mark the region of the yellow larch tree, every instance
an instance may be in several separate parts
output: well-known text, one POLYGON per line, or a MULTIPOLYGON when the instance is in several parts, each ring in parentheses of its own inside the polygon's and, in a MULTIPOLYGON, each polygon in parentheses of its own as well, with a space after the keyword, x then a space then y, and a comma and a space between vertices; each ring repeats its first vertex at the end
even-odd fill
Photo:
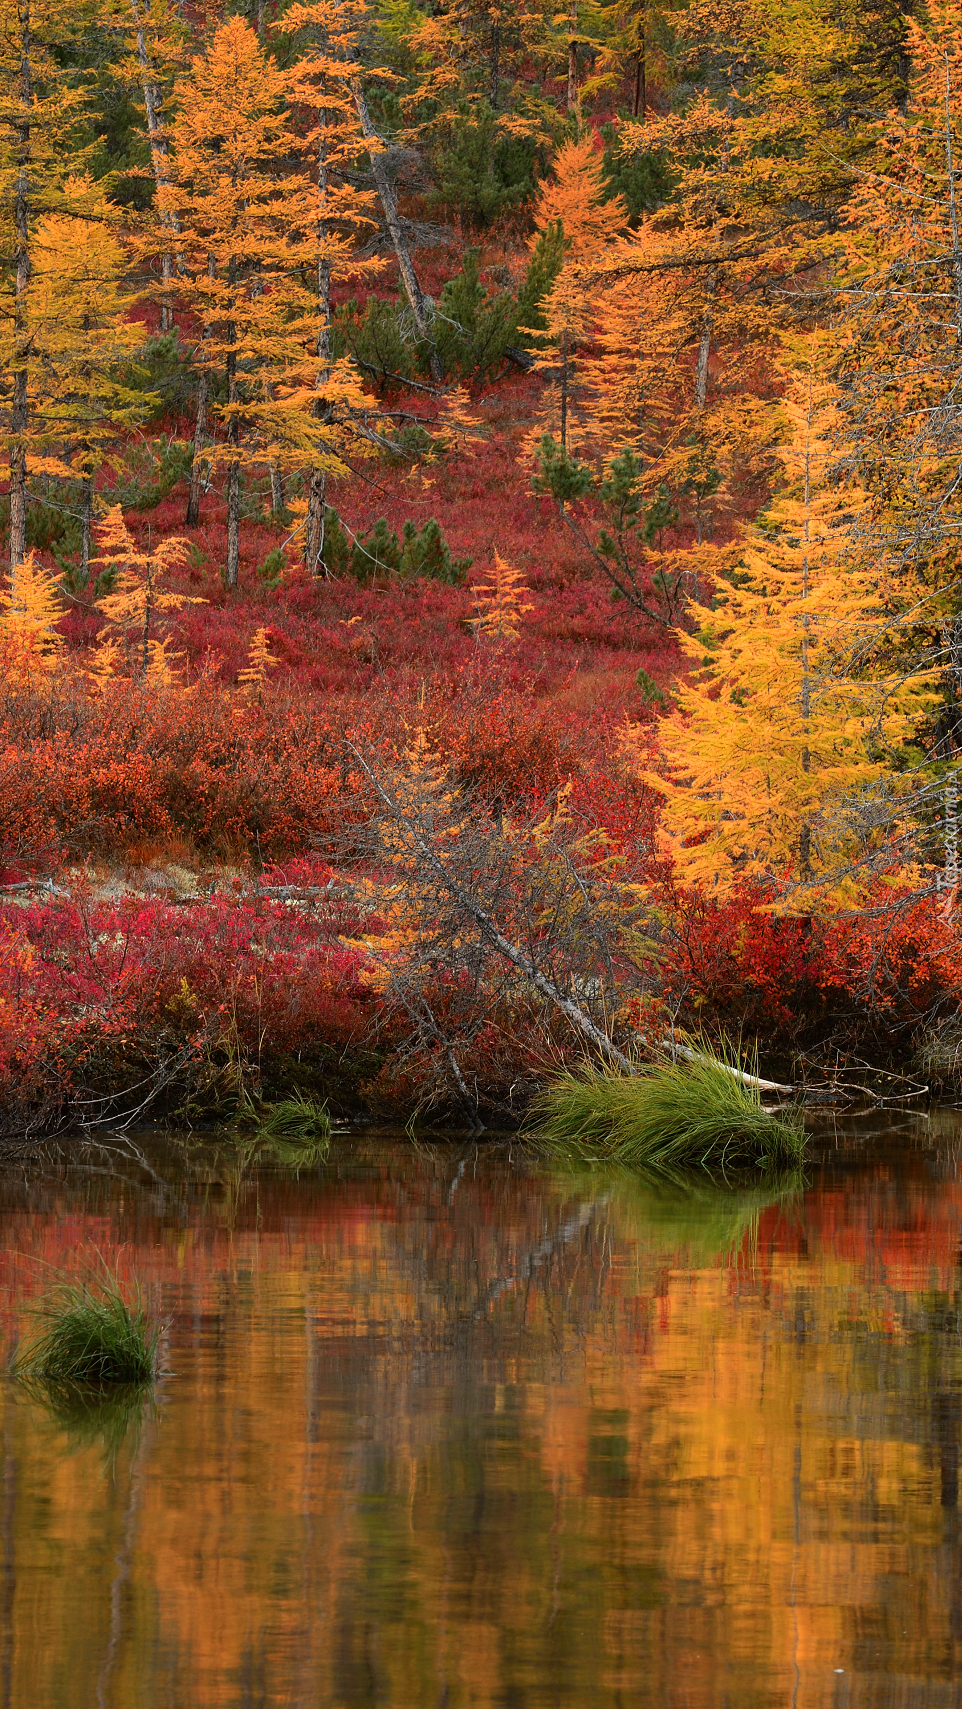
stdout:
POLYGON ((678 357, 690 341, 690 322, 670 269, 671 247, 649 220, 632 237, 620 240, 599 259, 599 278, 590 273, 584 292, 592 310, 579 367, 580 424, 586 451, 601 465, 615 452, 631 449, 644 471, 643 489, 648 503, 661 487, 668 492, 699 547, 716 532, 728 499, 728 484, 733 468, 744 463, 746 446, 759 440, 759 403, 749 394, 731 392, 704 405, 700 397, 698 372, 678 357), (647 272, 638 267, 639 256, 646 257, 647 272))
MULTIPOLYGON (((767 880, 786 888, 791 905, 809 912, 817 893, 851 898, 859 886, 847 867, 866 852, 859 809, 872 802, 871 820, 889 823, 909 785, 901 775, 901 752, 928 710, 933 690, 923 678, 907 683, 890 661, 891 614, 877 565, 864 564, 851 550, 850 526, 865 498, 856 490, 836 491, 828 479, 837 420, 822 384, 809 373, 795 384, 784 406, 791 435, 781 454, 784 486, 757 526, 747 532, 739 570, 718 582, 713 605, 692 608, 700 630, 678 637, 692 665, 692 677, 679 691, 677 709, 660 727, 661 772, 647 771, 647 781, 664 795, 663 834, 680 878, 724 896, 739 880, 767 880)), ((628 746, 645 738, 637 730, 627 735, 628 746)))
POLYGON ((881 65, 872 25, 861 20, 856 6, 809 0, 787 7, 777 0, 694 0, 676 12, 674 58, 680 72, 699 67, 688 96, 618 127, 624 157, 655 152, 671 162, 673 193, 630 235, 589 264, 586 283, 598 310, 600 343, 631 281, 638 280, 643 343, 664 353, 649 407, 653 418, 660 416, 659 475, 697 539, 705 539, 738 503, 739 490, 753 492, 765 480, 770 450, 767 407, 781 335, 789 327, 807 324, 825 305, 813 290, 838 248, 840 212, 853 186, 852 165, 874 165, 873 112, 884 111, 899 89, 881 65))
POLYGON ((956 585, 962 518, 958 497, 962 460, 960 453, 959 351, 962 340, 962 9, 959 0, 938 0, 923 20, 907 20, 910 71, 907 106, 877 124, 879 152, 875 171, 856 180, 840 239, 845 313, 840 329, 840 373, 851 399, 851 443, 871 498, 878 542, 902 553, 910 578, 948 587, 952 617, 958 612, 956 585))
POLYGON ((417 61, 421 75, 414 91, 401 97, 401 110, 414 121, 412 134, 443 148, 450 140, 457 122, 469 115, 495 147, 502 137, 546 139, 556 123, 554 107, 531 78, 531 69, 556 51, 550 11, 543 4, 509 5, 501 0, 446 0, 431 10, 392 4, 381 9, 381 26, 393 44, 399 40, 417 61), (425 112, 425 86, 430 90, 431 100, 425 112))
POLYGON ((434 727, 420 723, 412 731, 405 725, 406 738, 387 781, 400 813, 396 819, 384 819, 379 827, 378 850, 386 866, 397 874, 386 881, 361 880, 360 890, 381 922, 376 934, 353 940, 370 958, 372 964, 366 971, 367 982, 376 990, 384 992, 393 980, 403 976, 418 947, 418 911, 403 877, 415 848, 410 824, 426 824, 444 843, 443 827, 457 795, 447 764, 434 743, 434 727))
POLYGON ((194 471, 189 519, 195 519, 199 469, 203 457, 210 374, 220 370, 226 379, 226 400, 210 407, 224 429, 223 441, 206 455, 227 473, 227 586, 236 586, 239 577, 241 464, 291 459, 304 467, 314 462, 322 431, 314 412, 316 357, 311 356, 314 302, 298 276, 316 252, 307 232, 316 214, 316 199, 298 162, 299 146, 286 111, 287 80, 245 21, 235 15, 220 25, 178 89, 179 111, 171 127, 171 183, 158 191, 161 207, 169 205, 179 218, 177 295, 201 323, 194 471))
POLYGON ((27 312, 32 340, 29 392, 36 437, 46 449, 31 454, 29 468, 80 483, 81 541, 81 581, 88 580, 95 478, 122 430, 136 426, 148 412, 152 399, 125 382, 123 369, 142 340, 142 331, 128 316, 133 296, 122 285, 128 261, 117 230, 119 211, 87 176, 75 176, 65 184, 66 211, 43 214, 37 222, 27 312))
POLYGON ((877 151, 873 170, 857 177, 839 236, 841 255, 838 375, 847 399, 848 447, 869 497, 863 525, 865 548, 897 565, 902 620, 899 655, 907 673, 938 659, 942 671, 940 700, 924 734, 943 795, 945 866, 953 881, 958 872, 958 779, 962 763, 962 605, 959 592, 962 554, 960 349, 962 345, 962 17, 960 0, 938 0, 905 22, 907 79, 904 100, 875 124, 877 151))
POLYGON ((38 563, 32 550, 11 573, 9 586, 0 593, 0 662, 7 680, 41 684, 49 679, 62 652, 63 642, 57 626, 63 611, 59 588, 53 576, 38 563))
POLYGON ((538 408, 533 412, 531 424, 521 443, 521 460, 528 463, 546 434, 555 438, 564 453, 575 453, 582 445, 585 437, 584 390, 580 382, 584 348, 593 326, 592 306, 578 267, 568 262, 563 267, 541 307, 541 317, 544 323, 543 348, 532 363, 532 370, 544 374, 544 385, 538 408))
POLYGON ((509 565, 495 550, 493 579, 490 584, 477 585, 473 591, 478 615, 472 620, 476 636, 487 641, 513 643, 519 639, 521 618, 534 607, 524 597, 529 590, 523 580, 521 571, 509 565))
POLYGON ((63 185, 76 145, 77 119, 86 97, 73 72, 71 57, 98 10, 86 0, 39 0, 30 6, 19 0, 0 0, 0 288, 0 365, 4 374, 2 430, 8 465, 10 567, 15 568, 26 556, 29 458, 44 440, 31 408, 31 383, 36 364, 29 308, 37 220, 42 216, 65 208, 63 185))
POLYGON ((363 423, 371 407, 362 394, 356 369, 348 359, 334 360, 332 352, 332 290, 337 280, 366 278, 384 266, 381 257, 360 255, 361 241, 376 229, 375 193, 356 185, 356 161, 372 144, 363 134, 356 99, 361 35, 367 23, 367 9, 362 0, 297 0, 281 16, 284 33, 294 32, 305 44, 290 76, 290 98, 311 117, 301 137, 308 167, 309 197, 307 240, 312 243, 311 274, 315 289, 311 342, 314 356, 313 411, 320 430, 307 484, 307 500, 304 515, 304 562, 310 575, 323 575, 327 484, 329 476, 344 471, 337 453, 347 423, 354 422, 357 436, 363 439, 363 423))
POLYGON ((547 376, 542 403, 522 444, 522 458, 529 461, 546 432, 556 438, 564 453, 577 449, 584 437, 581 417, 583 400, 579 377, 583 348, 594 322, 592 294, 586 285, 585 268, 596 265, 627 228, 628 210, 622 196, 612 196, 604 180, 600 158, 590 133, 578 141, 565 142, 555 159, 553 179, 543 186, 534 213, 535 232, 531 248, 552 231, 562 232, 565 261, 540 309, 545 331, 539 341, 544 346, 534 365, 547 376))
POLYGON ((247 664, 239 673, 238 680, 248 698, 260 703, 270 670, 279 662, 270 647, 270 628, 260 625, 254 632, 248 650, 247 664))
POLYGON ((173 311, 170 287, 175 273, 180 222, 170 190, 170 144, 164 113, 175 73, 184 69, 188 31, 181 6, 174 0, 130 0, 118 19, 130 53, 120 67, 129 84, 140 90, 144 108, 152 174, 156 191, 155 210, 160 230, 161 249, 160 330, 167 333, 173 328, 173 311))
POLYGON ((612 193, 605 180, 601 158, 593 133, 589 130, 578 140, 568 140, 560 148, 553 163, 552 176, 542 185, 533 213, 535 233, 532 243, 551 226, 559 222, 564 234, 567 255, 576 263, 595 260, 600 250, 617 239, 627 229, 628 209, 623 197, 612 193))
POLYGON ((148 550, 139 549, 128 528, 119 504, 110 509, 96 530, 100 552, 95 562, 116 575, 114 587, 97 601, 97 609, 104 615, 110 628, 102 643, 102 656, 93 673, 102 677, 112 674, 122 648, 130 674, 143 681, 173 679, 173 661, 167 637, 157 632, 158 621, 166 614, 204 601, 165 587, 166 578, 186 562, 190 543, 182 537, 167 537, 148 550))
POLYGON ((660 324, 657 315, 650 314, 646 287, 638 276, 610 284, 600 305, 586 293, 590 307, 590 341, 581 363, 583 433, 588 444, 602 458, 614 447, 628 447, 642 455, 653 451, 652 421, 663 392, 664 351, 660 340, 654 342, 649 334, 660 324))

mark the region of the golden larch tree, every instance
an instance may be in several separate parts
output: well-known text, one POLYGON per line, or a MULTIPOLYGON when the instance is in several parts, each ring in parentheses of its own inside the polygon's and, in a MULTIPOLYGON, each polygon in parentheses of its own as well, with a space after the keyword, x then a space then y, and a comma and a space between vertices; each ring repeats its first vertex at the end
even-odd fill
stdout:
MULTIPOLYGON (((327 485, 329 476, 344 471, 337 452, 354 423, 363 423, 371 407, 362 394, 356 369, 348 359, 334 360, 332 290, 337 280, 366 278, 384 266, 381 257, 360 255, 361 241, 376 231, 375 193, 356 185, 356 162, 371 145, 364 135, 358 114, 355 88, 360 74, 359 48, 368 13, 360 0, 299 0, 282 14, 284 33, 295 31, 304 44, 292 70, 290 97, 309 119, 300 136, 308 170, 309 200, 307 239, 312 245, 311 276, 315 289, 313 308, 313 412, 318 425, 317 452, 309 470, 304 527, 304 560, 310 575, 323 574, 327 485)), ((364 431, 354 427, 355 438, 364 431)))
POLYGON ((312 463, 320 433, 313 409, 316 362, 311 356, 314 302, 298 276, 314 253, 306 235, 317 204, 298 161, 299 146, 286 109, 287 79, 243 19, 234 16, 219 26, 177 91, 179 111, 171 127, 172 182, 158 193, 161 206, 170 205, 179 218, 177 294, 202 325, 197 357, 200 373, 195 440, 195 474, 203 457, 209 375, 219 369, 226 379, 226 400, 210 407, 224 428, 223 442, 207 455, 227 473, 227 585, 236 586, 239 577, 241 467, 244 462, 294 458, 303 466, 312 463))
POLYGON ((519 639, 521 620, 524 614, 534 608, 524 597, 529 590, 523 580, 521 571, 510 565, 495 550, 493 579, 490 583, 475 586, 473 593, 478 615, 472 620, 476 635, 485 640, 512 643, 519 639))
POLYGON ((75 158, 77 121, 86 96, 72 73, 71 54, 97 15, 97 6, 65 0, 39 0, 30 6, 18 0, 0 0, 0 313, 0 362, 4 375, 3 436, 8 459, 10 565, 14 569, 26 555, 27 540, 28 467, 31 454, 44 439, 31 410, 31 376, 36 362, 29 308, 37 220, 66 208, 63 183, 75 158))
POLYGON ((889 613, 877 569, 852 553, 848 527, 865 498, 856 490, 835 490, 828 479, 837 419, 822 387, 807 376, 798 381, 785 405, 791 437, 781 454, 784 486, 758 525, 747 532, 738 572, 719 580, 713 605, 692 608, 700 630, 679 637, 693 672, 678 694, 677 709, 659 728, 664 771, 646 777, 664 796, 664 838, 680 877, 723 895, 739 880, 764 879, 786 884, 798 907, 809 908, 815 889, 848 897, 859 887, 846 869, 861 851, 856 806, 870 799, 893 802, 909 787, 900 775, 900 751, 926 713, 933 691, 922 679, 906 683, 889 659, 889 613))
POLYGON ((532 243, 553 224, 560 223, 569 257, 576 263, 596 260, 600 249, 613 242, 625 231, 628 221, 628 209, 623 197, 612 193, 605 180, 601 158, 592 132, 588 131, 580 140, 569 140, 562 145, 555 158, 551 177, 542 185, 534 211, 535 236, 532 243))
POLYGON ((59 588, 53 576, 37 562, 32 550, 12 572, 9 586, 0 593, 0 663, 7 680, 41 684, 49 679, 62 652, 63 640, 57 627, 63 611, 59 588))
POLYGON ((118 233, 119 211, 87 176, 75 176, 64 186, 68 210, 41 215, 36 226, 27 313, 32 339, 28 386, 36 449, 30 457, 30 468, 81 483, 81 579, 86 582, 90 556, 95 478, 123 430, 135 427, 147 414, 153 399, 127 383, 123 372, 142 339, 142 329, 128 318, 133 296, 122 284, 128 261, 118 233))
POLYGON ((190 543, 182 537, 167 537, 152 548, 140 549, 130 532, 119 504, 111 508, 96 529, 100 553, 95 561, 117 577, 110 592, 103 594, 96 604, 111 628, 102 639, 102 656, 94 672, 102 677, 111 675, 122 648, 131 675, 143 681, 156 680, 170 681, 174 670, 167 637, 158 633, 158 624, 166 614, 203 601, 166 587, 167 577, 186 562, 190 543))

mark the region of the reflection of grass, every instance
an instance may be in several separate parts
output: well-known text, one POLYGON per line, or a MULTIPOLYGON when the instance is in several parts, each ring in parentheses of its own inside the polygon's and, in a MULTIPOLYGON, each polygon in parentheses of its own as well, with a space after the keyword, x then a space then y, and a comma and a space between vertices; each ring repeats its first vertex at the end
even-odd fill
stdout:
POLYGON ((725 1169, 762 1164, 770 1168, 798 1163, 805 1149, 804 1131, 793 1121, 782 1120, 762 1108, 758 1090, 737 1080, 726 1060, 700 1052, 692 1061, 662 1062, 631 1077, 594 1066, 560 1076, 533 1104, 539 1144, 557 1154, 606 1159, 628 1165, 702 1165, 725 1169))
POLYGON ((71 1446, 76 1452, 97 1444, 101 1447, 106 1469, 113 1465, 130 1431, 136 1444, 151 1397, 151 1389, 144 1383, 114 1385, 108 1389, 87 1385, 43 1381, 30 1374, 22 1379, 22 1385, 30 1397, 67 1436, 71 1446))
POLYGON ((326 1160, 330 1146, 331 1124, 327 1105, 308 1098, 299 1092, 291 1097, 259 1109, 251 1105, 249 1116, 256 1120, 256 1129, 241 1143, 240 1152, 244 1166, 260 1161, 272 1160, 284 1167, 294 1169, 315 1167, 326 1160))
POLYGON ((101 1390, 113 1385, 149 1384, 154 1378, 160 1330, 151 1324, 139 1299, 131 1306, 114 1278, 108 1275, 96 1283, 63 1283, 52 1299, 40 1309, 39 1317, 46 1327, 15 1358, 15 1372, 48 1384, 84 1385, 101 1390))
POLYGON ((256 1149, 255 1155, 263 1159, 273 1160, 284 1168, 295 1169, 317 1167, 327 1159, 330 1147, 330 1138, 317 1139, 270 1137, 261 1134, 254 1142, 256 1149))
POLYGON ((607 1191, 609 1211, 621 1234, 636 1244, 653 1247, 693 1267, 727 1256, 742 1246, 747 1238, 753 1246, 760 1215, 772 1207, 788 1205, 800 1195, 805 1181, 798 1169, 767 1175, 752 1184, 727 1185, 703 1172, 670 1172, 610 1166, 574 1173, 568 1179, 597 1198, 600 1189, 607 1191))

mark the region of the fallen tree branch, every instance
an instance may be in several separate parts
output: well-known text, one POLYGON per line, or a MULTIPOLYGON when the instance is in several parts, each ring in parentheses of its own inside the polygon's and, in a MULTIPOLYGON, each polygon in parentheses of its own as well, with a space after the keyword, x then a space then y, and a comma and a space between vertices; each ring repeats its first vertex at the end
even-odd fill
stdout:
POLYGON ((381 803, 404 830, 426 866, 463 911, 475 923, 487 944, 524 974, 540 995, 552 1003, 581 1034, 626 1074, 635 1075, 635 1067, 579 1006, 548 978, 520 948, 504 936, 488 913, 449 870, 417 826, 384 787, 359 750, 350 743, 345 744, 373 787, 381 803))
POLYGON ((717 1058, 710 1058, 704 1054, 671 1040, 666 1040, 661 1047, 666 1050, 675 1058, 680 1057, 687 1061, 704 1063, 710 1061, 741 1083, 762 1092, 773 1092, 790 1096, 796 1095, 797 1088, 758 1077, 724 1062, 717 1058))

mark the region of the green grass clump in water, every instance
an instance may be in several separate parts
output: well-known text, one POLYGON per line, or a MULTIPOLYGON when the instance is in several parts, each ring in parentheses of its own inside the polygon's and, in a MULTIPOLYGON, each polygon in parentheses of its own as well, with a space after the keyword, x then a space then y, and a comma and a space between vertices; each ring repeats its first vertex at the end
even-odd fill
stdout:
POLYGON ((321 1104, 299 1093, 290 1098, 269 1106, 259 1120, 256 1132, 248 1147, 252 1158, 267 1153, 284 1166, 296 1168, 315 1166, 326 1159, 330 1145, 331 1129, 330 1117, 326 1104, 321 1104))
POLYGON ((780 1118, 762 1108, 759 1090, 738 1080, 725 1060, 700 1051, 695 1061, 663 1062, 630 1077, 592 1066, 578 1073, 565 1073, 541 1094, 533 1108, 539 1140, 553 1150, 583 1157, 599 1157, 629 1165, 702 1165, 721 1169, 751 1165, 780 1169, 801 1161, 805 1147, 805 1134, 796 1120, 780 1118))
POLYGON ((114 1280, 108 1278, 98 1285, 64 1284, 51 1302, 39 1313, 46 1327, 14 1361, 17 1374, 50 1385, 72 1385, 101 1389, 118 1385, 148 1384, 154 1379, 160 1329, 152 1325, 139 1301, 131 1307, 114 1280))
POLYGON ((316 1142, 330 1138, 331 1126, 327 1105, 319 1103, 299 1093, 292 1097, 268 1106, 258 1125, 259 1138, 270 1141, 285 1141, 316 1142))

